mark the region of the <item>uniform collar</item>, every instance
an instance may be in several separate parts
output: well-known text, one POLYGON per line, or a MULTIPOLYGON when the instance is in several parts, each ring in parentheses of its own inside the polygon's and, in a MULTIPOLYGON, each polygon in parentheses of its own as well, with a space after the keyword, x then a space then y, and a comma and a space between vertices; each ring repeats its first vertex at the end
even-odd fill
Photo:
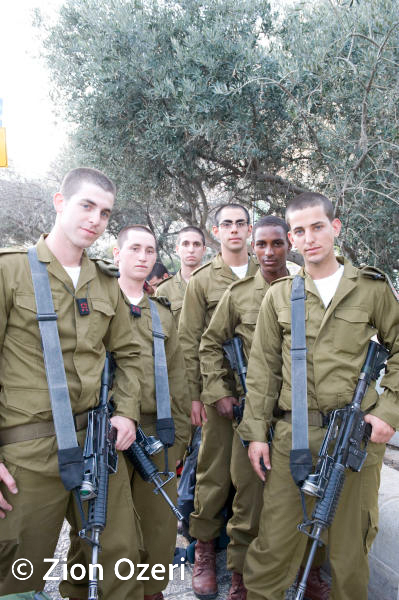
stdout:
MULTIPOLYGON (((38 257, 41 262, 47 263, 47 271, 63 282, 69 282, 70 279, 68 274, 58 260, 53 254, 44 241, 48 234, 42 234, 39 239, 36 245, 38 257)), ((83 251, 81 266, 81 271, 79 277, 79 284, 76 291, 81 287, 86 284, 97 276, 96 268, 94 262, 87 257, 86 251, 83 251)))
MULTIPOLYGON (((222 257, 221 252, 219 252, 212 260, 212 265, 214 269, 222 269, 222 274, 230 279, 235 280, 236 277, 230 266, 226 264, 222 257)), ((249 253, 248 256, 248 268, 246 276, 255 275, 257 269, 257 265, 249 253)))
POLYGON ((260 267, 254 277, 255 287, 255 289, 260 290, 264 290, 264 289, 269 287, 268 283, 263 276, 261 272, 260 267))

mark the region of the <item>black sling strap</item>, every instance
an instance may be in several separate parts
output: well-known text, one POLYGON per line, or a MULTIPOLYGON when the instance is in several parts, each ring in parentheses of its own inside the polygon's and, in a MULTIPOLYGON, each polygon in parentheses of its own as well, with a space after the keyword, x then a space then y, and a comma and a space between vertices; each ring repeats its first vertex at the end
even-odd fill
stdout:
POLYGON ((312 469, 312 457, 309 449, 308 430, 307 378, 306 357, 305 302, 305 288, 303 276, 297 275, 293 280, 291 294, 291 377, 292 399, 292 449, 290 455, 290 470, 295 483, 300 486, 312 469))
POLYGON ((30 266, 37 309, 37 315, 42 343, 44 361, 53 417, 55 433, 57 438, 59 470, 61 479, 66 489, 71 490, 81 485, 83 474, 83 458, 82 451, 77 441, 74 420, 71 407, 58 330, 48 274, 45 263, 39 262, 36 247, 30 247, 27 252, 30 266))
POLYGON ((163 332, 162 326, 155 300, 149 300, 152 322, 154 363, 155 386, 157 409, 157 418, 156 429, 158 437, 166 447, 172 446, 175 439, 175 432, 174 423, 171 412, 167 365, 164 343, 165 336, 163 332))

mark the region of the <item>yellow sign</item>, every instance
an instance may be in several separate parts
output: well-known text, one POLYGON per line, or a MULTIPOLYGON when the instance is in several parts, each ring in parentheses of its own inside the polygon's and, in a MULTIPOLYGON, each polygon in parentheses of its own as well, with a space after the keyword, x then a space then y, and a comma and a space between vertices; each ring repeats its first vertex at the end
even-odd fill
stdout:
POLYGON ((0 167, 8 167, 7 153, 6 146, 6 131, 4 127, 0 127, 0 167))

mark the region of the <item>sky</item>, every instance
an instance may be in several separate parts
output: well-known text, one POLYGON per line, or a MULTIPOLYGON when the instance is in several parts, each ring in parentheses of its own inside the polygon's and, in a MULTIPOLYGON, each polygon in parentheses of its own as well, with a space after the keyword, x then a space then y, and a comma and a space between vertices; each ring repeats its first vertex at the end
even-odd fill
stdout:
POLYGON ((66 126, 55 116, 49 94, 50 87, 48 73, 44 62, 39 59, 40 43, 35 29, 32 25, 32 12, 35 7, 54 12, 61 3, 61 0, 0 0, 0 97, 3 101, 2 125, 6 128, 7 149, 9 165, 14 167, 15 171, 27 177, 40 178, 45 176, 51 163, 56 157, 66 139, 66 126))

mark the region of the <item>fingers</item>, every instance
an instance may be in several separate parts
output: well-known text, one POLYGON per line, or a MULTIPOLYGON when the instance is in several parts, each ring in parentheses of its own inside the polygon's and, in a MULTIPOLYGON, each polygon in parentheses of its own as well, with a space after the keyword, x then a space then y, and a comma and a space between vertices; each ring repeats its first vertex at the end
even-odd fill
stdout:
MULTIPOLYGON (((6 486, 11 493, 16 494, 18 491, 16 483, 14 479, 9 472, 3 463, 0 463, 0 479, 6 486)), ((0 492, 0 518, 3 519, 7 516, 5 511, 11 511, 12 507, 6 500, 0 492)))
POLYGON ((259 442, 251 442, 249 446, 248 455, 252 466, 259 478, 263 481, 265 481, 265 471, 261 462, 263 460, 264 467, 266 467, 266 470, 270 470, 271 468, 269 452, 269 448, 267 443, 259 442))
POLYGON ((364 416, 364 421, 372 426, 372 432, 370 438, 371 441, 377 443, 385 443, 389 441, 396 431, 387 423, 375 415, 368 414, 364 416))
POLYGON ((127 449, 135 441, 136 437, 136 428, 135 424, 133 420, 125 417, 120 416, 116 416, 111 418, 111 422, 113 426, 117 430, 116 449, 122 451, 127 449))
POLYGON ((206 413, 205 408, 202 402, 200 401, 192 401, 191 416, 191 423, 196 426, 200 426, 207 421, 206 413))

